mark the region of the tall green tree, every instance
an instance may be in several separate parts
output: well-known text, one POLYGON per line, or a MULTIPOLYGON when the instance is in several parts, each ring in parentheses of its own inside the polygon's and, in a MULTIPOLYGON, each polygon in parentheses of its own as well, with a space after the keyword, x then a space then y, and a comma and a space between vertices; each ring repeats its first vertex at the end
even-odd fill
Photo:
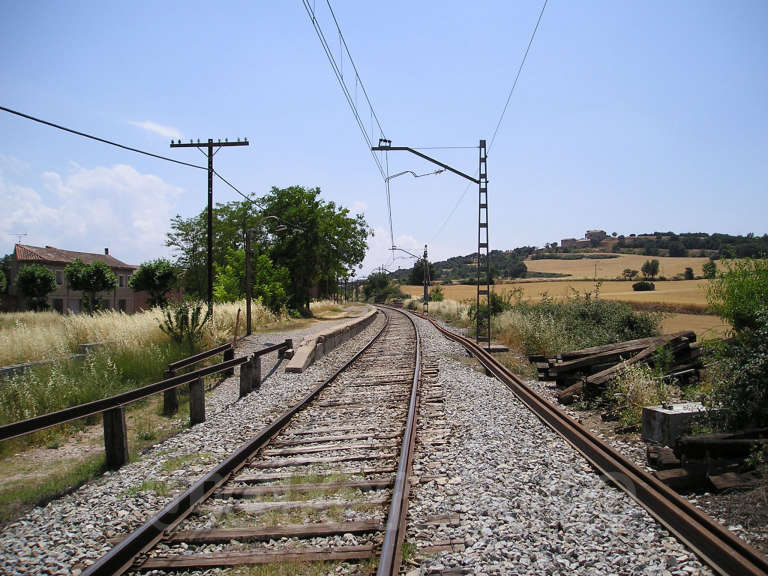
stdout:
POLYGON ((717 272, 717 266, 715 262, 710 259, 709 261, 702 265, 702 270, 703 274, 706 279, 715 279, 717 272))
POLYGON ((167 305, 167 299, 166 294, 175 286, 178 276, 178 271, 167 259, 156 259, 156 260, 145 262, 140 265, 138 269, 129 280, 129 286, 135 291, 147 291, 149 295, 148 303, 150 307, 167 305))
POLYGON ((44 310, 48 308, 47 298, 50 293, 56 290, 56 283, 55 274, 51 271, 43 266, 38 264, 25 265, 20 268, 16 278, 16 283, 17 287, 24 297, 29 308, 36 311, 44 310))
POLYGON ((349 275, 363 260, 367 246, 367 237, 372 233, 362 215, 351 216, 348 209, 340 207, 331 202, 321 200, 319 188, 306 189, 300 185, 282 189, 274 188, 259 201, 264 216, 274 216, 287 226, 288 230, 276 238, 269 249, 273 262, 288 269, 290 276, 288 295, 289 306, 308 316, 311 291, 316 286, 321 297, 335 293, 337 279, 349 275))
POLYGON ((90 265, 85 265, 81 259, 77 258, 64 268, 68 283, 71 288, 83 292, 83 306, 86 312, 92 314, 100 309, 100 293, 117 287, 117 277, 105 263, 97 261, 90 265))
MULTIPOLYGON (((408 276, 407 283, 413 285, 422 285, 424 281, 424 260, 419 258, 415 263, 408 276)), ((435 280, 435 268, 433 263, 429 263, 428 274, 428 280, 435 280)))
POLYGON ((646 260, 642 266, 641 271, 646 279, 651 279, 652 281, 659 272, 659 261, 655 259, 650 260, 646 260))
MULTIPOLYGON (((274 188, 264 197, 258 200, 217 204, 214 213, 214 265, 220 273, 228 267, 227 256, 230 250, 244 250, 245 231, 253 229, 254 273, 258 272, 255 261, 265 254, 275 270, 271 280, 254 283, 254 293, 277 294, 273 281, 284 283, 288 306, 308 315, 311 290, 316 287, 320 297, 335 293, 337 279, 349 276, 364 258, 370 229, 362 216, 352 216, 347 209, 321 199, 319 188, 308 189, 295 186, 283 189, 274 188), (270 230, 279 224, 287 227, 282 233, 269 236, 270 230)), ((206 210, 188 220, 176 215, 172 220, 166 243, 176 251, 176 264, 185 269, 184 286, 187 292, 204 298, 207 288, 207 243, 206 210)), ((231 271, 220 279, 220 294, 230 294, 221 282, 229 281, 229 289, 239 285, 244 293, 244 272, 231 271)))

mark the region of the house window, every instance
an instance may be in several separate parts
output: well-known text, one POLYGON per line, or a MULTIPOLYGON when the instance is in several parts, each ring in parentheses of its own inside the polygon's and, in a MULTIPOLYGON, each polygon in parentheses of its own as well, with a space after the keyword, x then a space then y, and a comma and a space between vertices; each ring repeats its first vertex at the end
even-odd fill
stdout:
POLYGON ((55 277, 57 285, 62 285, 63 283, 63 271, 59 270, 55 270, 55 277))
POLYGON ((118 278, 118 287, 123 288, 125 285, 125 276, 123 275, 119 275, 118 278))

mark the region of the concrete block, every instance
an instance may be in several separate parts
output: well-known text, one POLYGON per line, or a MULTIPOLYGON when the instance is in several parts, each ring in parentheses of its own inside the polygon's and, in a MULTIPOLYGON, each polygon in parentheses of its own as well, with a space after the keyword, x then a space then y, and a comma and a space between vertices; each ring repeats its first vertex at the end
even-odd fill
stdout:
POLYGON ((644 441, 657 443, 674 448, 676 439, 690 432, 690 427, 696 417, 707 410, 699 401, 678 404, 643 407, 642 412, 642 437, 644 441))

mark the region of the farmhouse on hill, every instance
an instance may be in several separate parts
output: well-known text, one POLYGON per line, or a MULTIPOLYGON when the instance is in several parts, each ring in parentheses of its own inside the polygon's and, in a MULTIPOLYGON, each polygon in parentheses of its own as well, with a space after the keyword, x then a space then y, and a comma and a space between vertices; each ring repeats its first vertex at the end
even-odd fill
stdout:
POLYGON ((57 288, 47 297, 50 308, 61 313, 79 313, 82 309, 81 299, 82 293, 69 288, 65 272, 65 266, 79 257, 87 266, 97 261, 105 263, 118 278, 118 286, 110 293, 102 293, 101 308, 118 310, 128 313, 133 313, 144 308, 147 296, 142 292, 134 292, 128 285, 129 279, 138 267, 123 262, 110 255, 107 247, 102 254, 97 254, 60 249, 52 246, 39 247, 27 245, 16 244, 13 255, 9 258, 7 308, 11 310, 25 310, 24 299, 17 289, 15 280, 20 268, 28 264, 40 264, 55 273, 57 288))

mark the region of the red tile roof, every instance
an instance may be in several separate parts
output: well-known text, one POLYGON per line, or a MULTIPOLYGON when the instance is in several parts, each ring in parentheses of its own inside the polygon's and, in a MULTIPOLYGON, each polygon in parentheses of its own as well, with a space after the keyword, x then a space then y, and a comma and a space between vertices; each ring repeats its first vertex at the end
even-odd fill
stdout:
POLYGON ((31 261, 55 263, 68 263, 80 258, 85 264, 89 265, 99 260, 112 268, 137 269, 137 267, 123 262, 107 254, 96 254, 59 249, 51 246, 39 247, 26 245, 16 244, 14 254, 17 261, 31 261))

